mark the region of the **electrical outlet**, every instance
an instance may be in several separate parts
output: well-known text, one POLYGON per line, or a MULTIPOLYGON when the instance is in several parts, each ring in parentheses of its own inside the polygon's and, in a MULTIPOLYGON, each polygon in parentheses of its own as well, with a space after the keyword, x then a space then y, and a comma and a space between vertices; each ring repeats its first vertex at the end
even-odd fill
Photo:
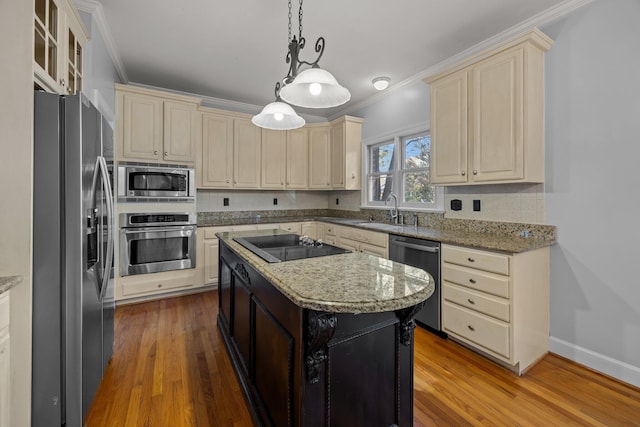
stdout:
POLYGON ((227 197, 223 198, 223 206, 229 206, 229 198, 225 198, 227 197))
POLYGON ((473 200, 473 211, 481 211, 481 201, 477 199, 475 200, 473 200))
POLYGON ((459 199, 452 199, 450 205, 452 211, 460 211, 462 208, 462 201, 459 199))
POLYGON ((339 205, 339 198, 336 198, 336 203, 334 204, 339 205))
POLYGON ((279 199, 275 198, 273 200, 273 205, 277 205, 278 204, 278 200, 279 199))

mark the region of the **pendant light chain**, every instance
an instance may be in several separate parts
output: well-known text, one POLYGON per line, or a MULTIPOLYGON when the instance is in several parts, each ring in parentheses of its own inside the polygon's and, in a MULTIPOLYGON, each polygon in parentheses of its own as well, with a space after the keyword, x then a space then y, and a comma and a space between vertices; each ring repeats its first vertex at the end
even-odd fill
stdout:
POLYGON ((303 7, 302 9, 303 0, 300 0, 299 3, 299 38, 301 41, 302 37, 302 31, 303 27, 302 23, 303 13, 303 7))
POLYGON ((290 43, 292 39, 291 32, 292 26, 291 22, 292 18, 292 7, 291 0, 289 0, 288 3, 288 43, 290 43))

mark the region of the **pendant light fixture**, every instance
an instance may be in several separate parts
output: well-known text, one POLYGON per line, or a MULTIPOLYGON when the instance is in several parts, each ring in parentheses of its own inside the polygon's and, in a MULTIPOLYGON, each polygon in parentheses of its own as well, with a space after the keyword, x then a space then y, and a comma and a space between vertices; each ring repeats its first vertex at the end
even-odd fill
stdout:
POLYGON ((260 113, 252 118, 252 122, 257 126, 268 129, 277 130, 290 130, 300 128, 305 124, 305 120, 297 114, 291 106, 283 102, 282 101, 279 94, 281 85, 278 81, 275 88, 276 101, 266 105, 260 113))
POLYGON ((283 80, 284 85, 282 88, 279 81, 276 85, 276 101, 265 106, 261 113, 252 118, 252 122, 257 126, 269 129, 286 130, 299 128, 305 124, 304 119, 297 115, 291 106, 285 103, 307 108, 328 108, 342 105, 350 99, 351 95, 347 89, 340 85, 332 74, 319 67, 318 63, 324 52, 325 42, 323 37, 318 38, 315 45, 315 51, 318 55, 314 62, 302 61, 299 58, 300 51, 304 48, 306 41, 302 34, 303 0, 299 0, 299 31, 298 38, 292 35, 292 7, 291 0, 288 0, 288 52, 285 61, 290 64, 288 74, 283 80), (309 65, 307 69, 301 71, 300 66, 309 65))
POLYGON ((319 67, 318 63, 324 52, 325 42, 324 37, 319 37, 315 44, 315 51, 318 55, 314 62, 302 61, 299 58, 300 51, 305 47, 306 39, 302 36, 303 0, 299 0, 299 29, 298 40, 295 36, 291 37, 291 0, 287 3, 289 7, 289 51, 287 55, 286 62, 290 64, 289 72, 283 80, 285 84, 280 93, 282 100, 293 105, 309 108, 328 108, 341 105, 349 101, 351 94, 347 89, 340 85, 331 73, 319 67), (310 68, 300 72, 300 67, 307 64, 310 68))

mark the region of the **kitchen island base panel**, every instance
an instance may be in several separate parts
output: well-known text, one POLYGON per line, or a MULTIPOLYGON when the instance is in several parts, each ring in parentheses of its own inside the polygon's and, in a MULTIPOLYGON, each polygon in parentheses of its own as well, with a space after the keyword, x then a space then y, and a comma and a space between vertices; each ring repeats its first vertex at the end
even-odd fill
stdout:
POLYGON ((253 416, 256 425, 275 426, 310 426, 343 425, 358 426, 381 425, 411 426, 413 421, 413 317, 420 306, 396 311, 360 314, 323 312, 301 308, 282 294, 253 268, 223 243, 220 249, 220 309, 217 323, 253 416))

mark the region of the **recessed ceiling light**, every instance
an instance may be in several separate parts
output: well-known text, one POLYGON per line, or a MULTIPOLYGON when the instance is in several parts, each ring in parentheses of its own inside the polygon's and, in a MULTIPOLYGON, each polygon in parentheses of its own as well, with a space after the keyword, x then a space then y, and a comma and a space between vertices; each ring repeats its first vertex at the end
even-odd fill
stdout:
POLYGON ((385 89, 389 86, 390 82, 390 78, 388 77, 384 77, 380 76, 382 77, 377 77, 372 80, 373 85, 376 89, 380 91, 385 89))

